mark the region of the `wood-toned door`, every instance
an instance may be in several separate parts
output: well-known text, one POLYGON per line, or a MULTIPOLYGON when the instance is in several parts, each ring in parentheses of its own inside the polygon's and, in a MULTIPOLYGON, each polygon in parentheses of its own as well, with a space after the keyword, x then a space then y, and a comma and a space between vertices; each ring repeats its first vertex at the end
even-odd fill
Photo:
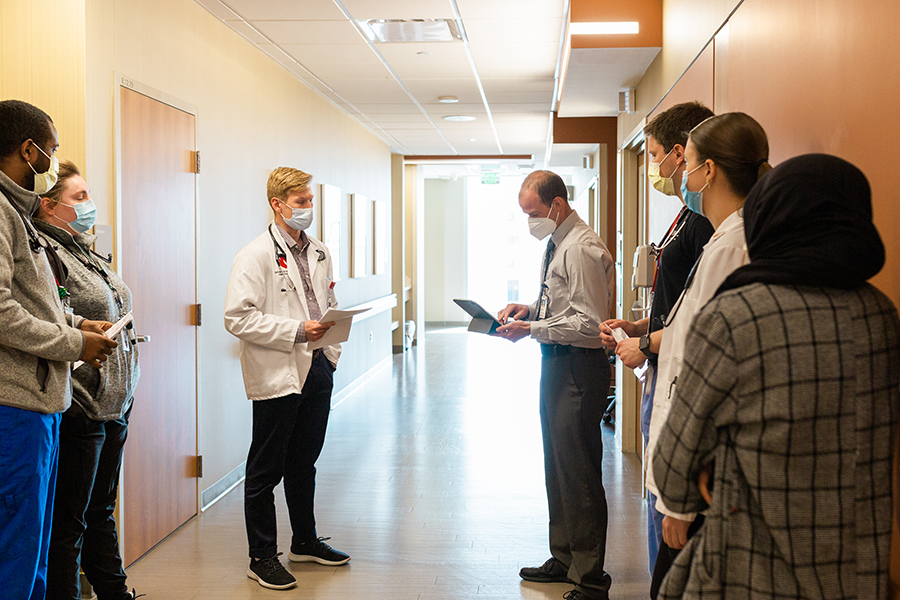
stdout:
POLYGON ((140 346, 141 378, 135 394, 123 464, 121 522, 124 563, 131 564, 196 513, 197 505, 196 453, 197 447, 196 331, 190 314, 196 301, 195 268, 195 177, 192 160, 195 147, 195 116, 131 90, 120 87, 121 146, 121 250, 118 267, 133 293, 136 331, 152 338, 140 346))

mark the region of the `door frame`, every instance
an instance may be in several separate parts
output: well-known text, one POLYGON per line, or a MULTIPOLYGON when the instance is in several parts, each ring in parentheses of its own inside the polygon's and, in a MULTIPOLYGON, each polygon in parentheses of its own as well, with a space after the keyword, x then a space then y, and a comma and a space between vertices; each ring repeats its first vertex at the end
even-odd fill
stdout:
MULTIPOLYGON (((119 264, 123 243, 119 234, 122 229, 122 187, 121 96, 122 88, 130 90, 194 116, 194 149, 199 152, 199 147, 197 133, 199 129, 199 112, 197 107, 142 83, 118 71, 114 71, 114 175, 115 179, 113 204, 115 216, 112 235, 114 252, 113 267, 124 280, 128 279, 129 264, 119 264)), ((200 431, 200 351, 199 328, 195 326, 195 438, 196 442, 195 455, 199 457, 201 448, 200 431)), ((197 251, 200 183, 199 173, 195 176, 194 203, 194 242, 195 248, 194 283, 194 298, 199 301, 197 251)), ((124 512, 121 508, 123 483, 125 482, 124 469, 119 474, 119 489, 116 507, 116 516, 120 545, 124 545, 124 512)), ((195 477, 196 514, 200 514, 201 502, 201 484, 200 477, 195 477)))
MULTIPOLYGON (((646 206, 646 199, 636 184, 638 173, 638 155, 644 151, 644 137, 643 130, 646 124, 645 118, 625 138, 618 150, 617 171, 618 182, 616 248, 620 268, 617 264, 617 318, 632 320, 631 308, 638 297, 636 291, 631 289, 633 270, 632 256, 639 243, 640 225, 640 215, 646 212, 639 207, 646 206)), ((637 378, 617 358, 616 407, 616 433, 623 453, 637 453, 640 457, 643 447, 640 428, 641 398, 641 385, 637 378)), ((646 181, 643 188, 646 197, 646 181)))

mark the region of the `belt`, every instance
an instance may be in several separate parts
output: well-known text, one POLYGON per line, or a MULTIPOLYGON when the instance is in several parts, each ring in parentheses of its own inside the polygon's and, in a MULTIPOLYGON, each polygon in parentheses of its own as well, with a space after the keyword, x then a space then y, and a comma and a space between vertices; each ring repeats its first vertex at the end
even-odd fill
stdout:
POLYGON ((541 352, 543 357, 548 357, 563 356, 573 354, 585 354, 604 353, 606 352, 605 348, 585 348, 568 345, 548 344, 541 344, 541 352))

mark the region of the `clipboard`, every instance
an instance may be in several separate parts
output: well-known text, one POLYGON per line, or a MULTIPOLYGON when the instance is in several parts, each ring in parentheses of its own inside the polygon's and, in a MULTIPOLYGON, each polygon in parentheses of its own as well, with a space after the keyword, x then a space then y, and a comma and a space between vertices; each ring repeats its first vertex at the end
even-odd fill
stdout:
POLYGON ((480 305, 474 301, 461 299, 452 300, 472 317, 467 330, 473 332, 489 334, 493 334, 501 324, 496 318, 480 305))

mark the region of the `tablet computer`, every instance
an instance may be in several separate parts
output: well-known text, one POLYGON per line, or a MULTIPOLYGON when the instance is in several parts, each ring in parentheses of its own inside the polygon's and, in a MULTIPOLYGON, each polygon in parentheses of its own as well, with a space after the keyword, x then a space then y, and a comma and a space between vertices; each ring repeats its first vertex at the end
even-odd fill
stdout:
POLYGON ((493 315, 476 302, 470 300, 460 299, 454 299, 453 301, 471 316, 472 320, 469 325, 468 330, 481 333, 493 333, 501 324, 493 315))

